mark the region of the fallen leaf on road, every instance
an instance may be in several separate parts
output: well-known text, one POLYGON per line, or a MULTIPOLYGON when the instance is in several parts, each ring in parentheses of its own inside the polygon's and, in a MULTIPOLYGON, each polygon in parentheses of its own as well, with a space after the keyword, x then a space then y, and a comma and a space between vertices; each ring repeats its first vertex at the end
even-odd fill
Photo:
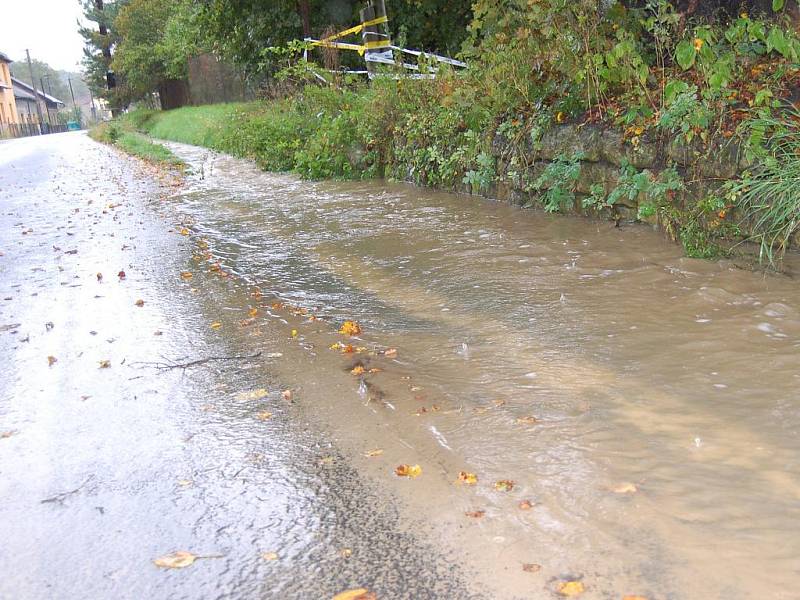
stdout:
POLYGON ((463 471, 458 473, 458 480, 460 483, 464 483, 469 485, 473 485, 477 483, 478 479, 476 474, 463 471))
POLYGON ((222 324, 219 322, 212 322, 209 326, 213 329, 218 329, 222 327, 222 324))
POLYGON ((360 326, 357 322, 348 320, 343 323, 338 333, 345 335, 354 336, 361 334, 362 330, 360 326))
POLYGON ((292 329, 291 332, 291 336, 292 338, 296 338, 298 336, 298 332, 296 329, 292 329))
POLYGON ((389 348, 384 351, 383 354, 385 357, 392 358, 396 357, 398 353, 397 349, 393 348, 389 348))
POLYGON ((185 272, 181 272, 180 277, 185 280, 189 280, 193 278, 193 274, 192 273, 188 271, 183 271, 185 272))
POLYGON ((514 481, 508 480, 501 480, 494 483, 494 490, 507 492, 512 490, 514 486, 514 481))
POLYGON ((118 272, 118 277, 120 280, 124 280, 126 278, 126 274, 124 270, 122 270, 118 272))
POLYGON ((382 455, 384 451, 381 449, 374 449, 365 453, 366 458, 367 457, 374 457, 382 455))
POLYGON ((197 556, 187 551, 178 551, 158 558, 153 561, 156 566, 164 568, 184 568, 193 564, 196 560, 197 556))
POLYGON ((183 228, 180 230, 180 234, 184 236, 188 236, 190 232, 187 228, 183 228))
POLYGON ((5 431, 1 433, 0 434, 0 439, 6 439, 18 433, 16 430, 8 430, 10 431, 5 431))
POLYGON ((329 465, 333 464, 334 460, 335 459, 331 456, 325 456, 318 461, 322 465, 329 465))
POLYGON ((182 479, 177 481, 177 484, 181 487, 189 487, 193 485, 193 481, 188 479, 182 479))
POLYGON ((274 552, 266 552, 261 554, 261 558, 266 561, 274 561, 278 559, 278 554, 274 552))
POLYGON ((522 565, 522 570, 525 572, 532 573, 539 572, 541 569, 541 565, 533 563, 526 563, 522 565))
POLYGON ((352 375, 356 376, 361 375, 365 373, 365 370, 363 366, 359 365, 355 367, 350 371, 352 375))
POLYGON ((99 362, 99 368, 103 369, 106 368, 110 368, 111 366, 111 364, 109 360, 102 360, 100 361, 99 362))
POLYGON ((253 391, 242 392, 237 395, 237 399, 242 400, 257 400, 265 397, 268 395, 268 391, 263 388, 252 390, 253 391))
POLYGON ((622 600, 648 600, 648 598, 644 596, 636 595, 627 595, 622 598, 622 600))
POLYGON ((342 548, 339 553, 342 558, 349 558, 352 554, 353 552, 351 548, 342 548))
POLYGON ((56 363, 58 359, 56 357, 52 356, 48 356, 47 359, 48 361, 48 365, 51 366, 56 363))
POLYGON ((334 596, 332 600, 377 600, 377 597, 375 593, 371 592, 364 588, 356 588, 358 589, 353 589, 342 592, 334 596))
POLYGON ((531 501, 527 500, 522 500, 518 505, 518 507, 522 510, 530 510, 534 505, 531 501))
POLYGON ((138 299, 135 303, 135 304, 137 307, 141 307, 144 305, 144 301, 142 299, 138 299))
POLYGON ((256 417, 257 419, 263 421, 269 420, 272 417, 272 413, 267 411, 262 411, 258 413, 257 412, 256 417))
POLYGON ((539 420, 532 416, 527 416, 525 417, 520 417, 515 420, 516 423, 521 424, 536 424, 539 420))
POLYGON ((96 275, 97 281, 102 281, 103 277, 102 273, 98 272, 96 275))
POLYGON ((628 482, 624 482, 612 488, 612 491, 617 494, 632 494, 637 492, 639 490, 635 484, 628 482))
POLYGON ((469 511, 465 512, 465 516, 472 518, 481 518, 485 515, 485 511, 483 510, 478 510, 476 511, 469 511))
POLYGON ((254 307, 251 307, 248 312, 249 317, 253 318, 257 316, 258 314, 258 309, 254 307))
POLYGON ((416 478, 421 474, 422 470, 419 465, 411 465, 403 464, 396 467, 395 471, 396 475, 400 476, 404 476, 412 478, 416 478))
POLYGON ((581 594, 585 591, 585 587, 583 583, 579 581, 565 581, 567 582, 562 582, 558 585, 557 590, 558 594, 569 597, 575 597, 581 594))
POLYGON ((290 390, 283 390, 282 395, 283 399, 287 401, 291 401, 292 399, 292 391, 290 390))

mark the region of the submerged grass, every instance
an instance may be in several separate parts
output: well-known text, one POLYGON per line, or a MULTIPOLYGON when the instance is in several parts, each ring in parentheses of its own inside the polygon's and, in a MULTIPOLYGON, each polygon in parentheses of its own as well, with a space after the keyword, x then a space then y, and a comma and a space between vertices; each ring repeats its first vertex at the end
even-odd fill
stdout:
POLYGON ((127 153, 152 163, 178 167, 183 167, 184 163, 167 148, 161 144, 155 143, 146 136, 127 127, 121 126, 115 122, 103 123, 90 130, 89 135, 94 139, 101 142, 116 146, 127 153))

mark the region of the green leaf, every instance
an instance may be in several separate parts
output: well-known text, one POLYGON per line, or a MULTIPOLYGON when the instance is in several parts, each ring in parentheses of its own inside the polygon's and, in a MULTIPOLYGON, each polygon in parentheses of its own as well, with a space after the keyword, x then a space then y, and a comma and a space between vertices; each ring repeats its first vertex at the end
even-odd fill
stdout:
POLYGON ((694 65, 697 53, 693 43, 687 40, 683 40, 676 46, 675 55, 676 60, 683 70, 686 70, 690 68, 694 65))
POLYGON ((777 12, 782 10, 784 6, 784 0, 773 0, 772 3, 772 7, 773 11, 777 12))
POLYGON ((767 51, 777 50, 782 55, 788 58, 791 53, 791 46, 782 29, 776 27, 772 27, 766 40, 767 46, 767 51))

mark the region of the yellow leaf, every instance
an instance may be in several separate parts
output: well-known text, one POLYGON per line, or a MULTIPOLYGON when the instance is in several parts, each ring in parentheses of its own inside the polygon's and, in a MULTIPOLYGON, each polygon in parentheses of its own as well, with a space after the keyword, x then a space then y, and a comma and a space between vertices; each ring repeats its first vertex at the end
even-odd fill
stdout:
POLYGON ((237 395, 237 399, 242 400, 257 400, 265 397, 268 395, 268 391, 264 388, 260 388, 250 391, 246 392, 242 392, 237 395))
POLYGON ((351 374, 356 376, 361 375, 365 373, 365 369, 362 365, 358 365, 351 370, 351 374))
POLYGON ((268 420, 272 417, 272 413, 267 411, 261 411, 256 414, 256 418, 259 420, 264 421, 268 420))
POLYGON ((190 552, 184 551, 178 551, 158 558, 153 561, 156 566, 164 568, 184 568, 193 564, 197 557, 190 552))
POLYGON ((184 236, 185 236, 189 235, 190 231, 186 228, 182 228, 180 231, 180 234, 184 236))
POLYGON ((573 597, 577 596, 581 594, 585 591, 585 587, 583 583, 579 581, 565 581, 567 582, 562 582, 558 585, 557 590, 558 594, 564 596, 573 597))
POLYGON ((258 309, 254 307, 251 307, 248 312, 249 316, 249 317, 253 318, 257 316, 258 314, 258 309))
POLYGON ((261 554, 261 558, 266 561, 273 561, 278 559, 278 554, 274 552, 266 552, 261 554))
POLYGON ((373 593, 364 588, 356 588, 358 589, 353 589, 342 592, 334 596, 332 600, 377 600, 377 596, 373 593))
POLYGON ((458 481, 469 485, 473 485, 477 483, 478 479, 477 474, 461 471, 458 476, 458 481))
POLYGON ((99 362, 99 368, 103 369, 106 368, 110 368, 111 366, 111 364, 109 360, 102 360, 100 361, 99 362))
POLYGON ((51 366, 56 363, 58 359, 56 357, 52 356, 48 356, 47 359, 48 361, 48 365, 51 366))
POLYGON ((352 554, 352 550, 353 549, 345 547, 347 548, 342 548, 339 553, 340 554, 342 558, 349 558, 352 554))
POLYGON ((319 462, 322 465, 329 465, 333 464, 334 460, 335 459, 331 456, 326 456, 322 458, 321 458, 319 462))
POLYGON ((531 416, 528 416, 524 417, 520 417, 515 420, 517 424, 526 424, 531 425, 537 423, 538 421, 535 417, 531 416))
POLYGON ((291 336, 292 338, 296 338, 298 336, 298 332, 296 329, 292 329, 291 332, 291 336))
POLYGON ((185 271, 180 273, 181 278, 185 280, 189 280, 192 279, 193 275, 192 273, 188 271, 185 271))
POLYGON ((632 494, 637 492, 639 490, 635 484, 628 482, 624 482, 612 488, 612 492, 619 494, 632 494))
POLYGON ((374 457, 382 455, 384 451, 381 449, 374 449, 365 453, 366 458, 367 457, 374 457))
POLYGON ((499 480, 494 485, 495 490, 499 491, 503 491, 507 492, 512 490, 514 486, 514 482, 510 480, 499 480))
POLYGON ((188 487, 192 486, 193 482, 194 481, 186 479, 182 479, 177 481, 177 484, 182 487, 188 487))
POLYGON ((396 475, 400 476, 404 476, 414 478, 418 477, 422 471, 421 467, 418 465, 411 465, 403 464, 396 467, 395 471, 396 475))
POLYGON ((213 329, 218 329, 222 327, 222 324, 219 322, 212 322, 209 326, 213 329))
POLYGON ((338 333, 345 335, 354 336, 359 335, 362 331, 360 326, 357 322, 348 320, 343 323, 338 333))
POLYGON ((394 358, 397 356, 398 352, 396 348, 387 348, 383 353, 384 356, 390 358, 394 358))

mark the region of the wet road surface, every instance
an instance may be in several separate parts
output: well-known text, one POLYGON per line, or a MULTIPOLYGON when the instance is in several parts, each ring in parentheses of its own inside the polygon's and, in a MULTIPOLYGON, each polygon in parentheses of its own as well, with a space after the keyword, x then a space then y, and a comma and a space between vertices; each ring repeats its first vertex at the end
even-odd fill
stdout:
POLYGON ((336 592, 364 586, 384 598, 487 598, 486 589, 466 578, 453 551, 430 536, 420 519, 403 513, 398 500, 374 478, 367 477, 321 425, 312 421, 297 382, 278 380, 274 367, 288 342, 283 320, 264 322, 241 353, 237 347, 238 316, 217 303, 229 295, 232 284, 216 271, 200 272, 192 255, 196 244, 174 220, 173 196, 181 191, 176 180, 93 142, 80 132, 0 142, 0 490, 0 598, 331 598, 336 592), (151 561, 179 549, 206 557, 181 570, 162 570, 151 561), (253 356, 214 361, 184 369, 158 367, 212 357, 253 356), (289 401, 282 392, 291 388, 295 396, 289 401), (180 274, 195 271, 193 281, 180 274))

